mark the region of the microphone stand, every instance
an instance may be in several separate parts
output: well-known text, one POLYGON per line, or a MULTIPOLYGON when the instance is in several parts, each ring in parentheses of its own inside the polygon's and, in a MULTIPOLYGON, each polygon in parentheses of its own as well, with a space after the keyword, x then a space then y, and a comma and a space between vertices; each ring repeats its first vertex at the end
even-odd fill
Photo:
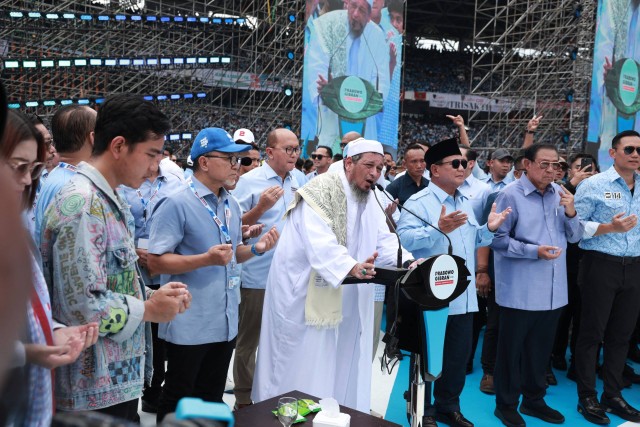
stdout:
POLYGON ((419 216, 415 213, 408 209, 402 204, 399 203, 394 200, 384 191, 383 187, 379 184, 375 184, 376 188, 383 192, 388 199, 397 206, 405 210, 412 215, 428 226, 432 227, 446 238, 448 242, 448 254, 453 256, 452 243, 448 235, 441 230, 440 229, 419 216))
MULTIPOLYGON (((398 242, 397 261, 397 267, 398 269, 402 268, 402 251, 401 242, 399 237, 397 233, 396 227, 394 226, 393 217, 389 216, 379 200, 375 191, 373 191, 374 196, 377 202, 384 214, 386 219, 389 224, 390 228, 392 228, 393 233, 396 237, 398 242)), ((380 191, 386 194, 385 190, 384 190, 380 184, 377 184, 376 188, 380 191)))

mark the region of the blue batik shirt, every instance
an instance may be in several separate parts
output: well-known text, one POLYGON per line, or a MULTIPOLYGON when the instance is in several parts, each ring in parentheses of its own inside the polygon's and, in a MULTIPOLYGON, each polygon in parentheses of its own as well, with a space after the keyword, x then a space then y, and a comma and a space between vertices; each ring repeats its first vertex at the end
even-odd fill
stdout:
MULTIPOLYGON (((610 223, 614 215, 624 212, 626 216, 633 214, 640 215, 640 174, 634 172, 635 190, 633 195, 624 180, 613 166, 606 171, 591 177, 581 182, 577 189, 575 197, 575 206, 581 219, 602 224, 610 223)), ((578 246, 583 249, 602 252, 613 256, 628 257, 640 256, 640 226, 637 225, 626 233, 609 233, 589 238, 585 236, 578 246)))

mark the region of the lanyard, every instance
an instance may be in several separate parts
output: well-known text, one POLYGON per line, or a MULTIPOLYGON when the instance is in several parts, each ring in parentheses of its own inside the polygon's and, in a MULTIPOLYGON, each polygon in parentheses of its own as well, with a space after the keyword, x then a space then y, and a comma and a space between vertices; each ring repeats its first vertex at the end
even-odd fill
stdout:
POLYGON ((158 193, 160 189, 162 184, 162 180, 158 177, 158 183, 154 191, 147 202, 145 200, 142 194, 138 188, 136 192, 140 200, 143 210, 143 217, 146 223, 147 215, 147 207, 148 205, 154 198, 158 193))
MULTIPOLYGON (((200 201, 207 210, 213 220, 218 226, 224 237, 226 243, 231 245, 232 241, 229 232, 228 226, 223 223, 212 209, 206 200, 196 192, 198 191, 195 188, 191 179, 188 179, 187 182, 192 192, 200 201)), ((228 223, 230 219, 231 212, 228 199, 224 200, 225 208, 225 216, 228 223)))

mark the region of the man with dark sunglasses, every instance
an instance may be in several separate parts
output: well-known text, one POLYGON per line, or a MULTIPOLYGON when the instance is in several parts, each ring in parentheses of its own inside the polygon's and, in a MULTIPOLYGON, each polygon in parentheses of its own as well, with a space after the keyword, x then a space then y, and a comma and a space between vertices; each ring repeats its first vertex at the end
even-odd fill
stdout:
MULTIPOLYGON (((404 203, 408 210, 415 212, 447 234, 451 240, 454 254, 464 258, 469 271, 475 271, 475 258, 476 248, 490 244, 493 238, 493 234, 509 215, 510 209, 497 213, 494 205, 485 225, 478 225, 471 205, 459 188, 463 184, 468 162, 462 155, 456 139, 452 138, 435 144, 428 150, 424 159, 431 175, 430 185, 413 195, 404 203)), ((450 303, 445 335, 443 355, 444 363, 441 377, 433 385, 433 404, 431 397, 431 386, 429 382, 422 426, 435 427, 437 421, 454 427, 473 427, 473 423, 463 416, 460 405, 460 396, 465 384, 466 368, 472 345, 473 313, 479 311, 473 275, 466 291, 450 303)), ((446 253, 448 244, 444 236, 403 209, 397 228, 403 247, 410 251, 415 259, 446 253)))
POLYGON ((233 135, 234 142, 237 144, 243 144, 250 145, 251 149, 243 153, 244 157, 241 157, 240 166, 238 172, 238 176, 241 176, 250 171, 260 166, 261 154, 259 148, 255 142, 255 138, 252 132, 248 129, 241 128, 235 131, 233 135))
POLYGON ((576 209, 583 220, 588 221, 580 247, 584 252, 580 270, 582 310, 579 335, 576 345, 576 369, 579 401, 578 410, 588 421, 598 424, 609 424, 609 419, 604 411, 611 412, 628 421, 640 422, 640 412, 628 404, 621 395, 623 371, 628 350, 628 344, 639 314, 640 282, 640 231, 637 214, 640 210, 640 194, 635 193, 640 182, 640 174, 636 171, 640 165, 640 134, 632 129, 617 134, 613 139, 609 153, 615 163, 606 171, 584 180, 578 187, 576 194, 576 209), (599 344, 604 341, 605 356, 602 368, 604 390, 599 403, 595 386, 595 365, 599 344))
POLYGON ((308 181, 328 171, 330 165, 332 164, 333 152, 331 148, 324 146, 318 146, 315 151, 311 154, 311 158, 313 161, 316 170, 312 172, 307 175, 307 181, 308 181))

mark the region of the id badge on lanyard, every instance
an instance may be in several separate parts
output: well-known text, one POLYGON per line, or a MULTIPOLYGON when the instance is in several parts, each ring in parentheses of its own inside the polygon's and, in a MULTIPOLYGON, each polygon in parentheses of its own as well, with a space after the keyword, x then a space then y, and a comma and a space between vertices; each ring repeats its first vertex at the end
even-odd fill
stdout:
MULTIPOLYGON (((228 289, 234 289, 240 286, 240 279, 241 269, 239 265, 236 261, 235 252, 229 264, 228 275, 228 289)), ((225 206, 225 219, 228 231, 230 229, 231 211, 229 206, 227 203, 225 206)))
MULTIPOLYGON (((226 224, 221 221, 216 214, 203 197, 198 194, 190 178, 187 183, 194 195, 198 198, 209 213, 211 217, 218 227, 224 238, 226 244, 233 244, 229 233, 231 217, 231 211, 228 200, 225 200, 225 206, 224 215, 226 224)), ((241 269, 238 264, 235 257, 235 251, 231 261, 226 268, 228 280, 228 289, 234 289, 240 285, 240 275, 241 269)))

